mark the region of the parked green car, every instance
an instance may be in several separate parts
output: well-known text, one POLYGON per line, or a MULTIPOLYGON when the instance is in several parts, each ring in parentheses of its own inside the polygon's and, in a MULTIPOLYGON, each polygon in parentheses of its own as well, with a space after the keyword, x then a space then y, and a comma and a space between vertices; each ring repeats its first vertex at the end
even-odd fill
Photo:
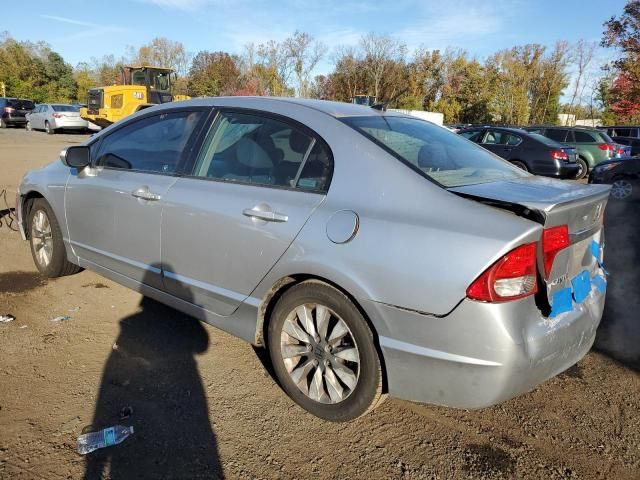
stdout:
POLYGON ((580 179, 586 177, 591 169, 593 169, 598 163, 609 160, 617 156, 617 147, 614 141, 604 132, 593 128, 577 127, 543 126, 524 127, 526 131, 541 134, 558 142, 576 148, 578 153, 578 157, 577 162, 580 168, 575 179, 580 179))

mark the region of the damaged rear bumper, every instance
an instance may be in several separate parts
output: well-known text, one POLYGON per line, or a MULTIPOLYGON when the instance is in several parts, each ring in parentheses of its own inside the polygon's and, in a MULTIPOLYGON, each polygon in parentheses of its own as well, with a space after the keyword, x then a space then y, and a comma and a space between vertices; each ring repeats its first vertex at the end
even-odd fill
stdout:
POLYGON ((488 407, 528 391, 578 362, 591 348, 603 311, 605 294, 594 286, 586 299, 571 310, 552 318, 543 317, 531 298, 500 304, 482 303, 466 299, 450 314, 441 318, 401 309, 371 301, 362 302, 378 331, 386 369, 389 393, 393 397, 408 400, 469 409, 488 407))

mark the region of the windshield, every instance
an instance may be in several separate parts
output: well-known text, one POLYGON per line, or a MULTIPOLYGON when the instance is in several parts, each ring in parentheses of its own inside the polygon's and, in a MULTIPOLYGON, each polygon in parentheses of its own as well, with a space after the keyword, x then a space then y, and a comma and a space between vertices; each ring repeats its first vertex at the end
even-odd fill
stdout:
POLYGON ((79 112, 79 106, 73 105, 52 105, 53 110, 57 112, 79 112))
POLYGON ((348 117, 341 120, 420 173, 445 187, 453 187, 526 177, 528 174, 484 149, 454 133, 431 123, 415 118, 395 116, 367 116, 365 117, 348 117))
POLYGON ((17 99, 12 99, 7 102, 7 104, 11 107, 20 110, 32 110, 36 107, 35 106, 33 102, 29 100, 17 99))
POLYGON ((560 144, 560 143, 542 135, 541 134, 528 132, 530 137, 531 137, 543 143, 548 146, 556 148, 566 148, 566 145, 560 144))
POLYGON ((611 137, 607 134, 603 132, 595 132, 597 137, 598 135, 603 142, 607 143, 615 143, 611 137))
POLYGON ((170 89, 170 72, 164 71, 150 70, 150 84, 151 88, 158 90, 162 90, 167 91, 170 89))

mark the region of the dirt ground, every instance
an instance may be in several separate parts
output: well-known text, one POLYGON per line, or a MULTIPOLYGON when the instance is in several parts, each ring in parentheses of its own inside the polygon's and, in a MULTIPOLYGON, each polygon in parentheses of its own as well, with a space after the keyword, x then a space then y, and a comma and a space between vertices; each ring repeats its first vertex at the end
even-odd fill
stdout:
MULTIPOLYGON (((12 323, 0 323, 0 479, 122 478, 295 478, 299 479, 390 478, 404 479, 497 478, 573 478, 640 479, 640 381, 637 369, 592 350, 578 365, 523 396, 482 411, 463 411, 390 400, 368 416, 347 424, 329 424, 306 413, 288 399, 264 369, 259 356, 250 345, 89 272, 50 281, 37 276, 27 244, 5 226, 0 227, 0 314, 11 313, 17 317, 12 323), (75 451, 75 439, 88 425, 105 426, 119 423, 135 426, 135 435, 119 445, 82 458, 75 451), (119 420, 119 413, 126 405, 134 409, 130 419, 119 420), (51 322, 57 315, 70 315, 69 321, 51 322)), ((7 188, 9 201, 13 203, 16 185, 25 171, 54 161, 63 145, 83 141, 84 135, 51 135, 12 129, 0 131, 0 191, 7 188)))

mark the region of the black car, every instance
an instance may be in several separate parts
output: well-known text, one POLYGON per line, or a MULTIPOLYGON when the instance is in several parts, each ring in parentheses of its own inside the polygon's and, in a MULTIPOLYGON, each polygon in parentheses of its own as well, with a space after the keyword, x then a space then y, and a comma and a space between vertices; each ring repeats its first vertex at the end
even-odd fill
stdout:
POLYGON ((589 183, 600 184, 611 184, 612 187, 610 195, 612 199, 619 200, 640 200, 640 158, 623 158, 600 163, 592 170, 589 176, 589 183))
POLYGON ((546 137, 515 128, 499 127, 474 127, 461 130, 459 134, 480 145, 521 168, 534 174, 558 178, 575 178, 580 168, 576 162, 577 157, 576 148, 568 147, 546 137))
POLYGON ((31 112, 35 107, 34 101, 27 99, 0 97, 0 128, 6 128, 7 126, 16 125, 22 126, 26 125, 26 120, 25 115, 31 112))
POLYGON ((615 126, 597 127, 604 131, 616 142, 620 144, 631 146, 631 155, 635 156, 640 154, 640 126, 615 126))

